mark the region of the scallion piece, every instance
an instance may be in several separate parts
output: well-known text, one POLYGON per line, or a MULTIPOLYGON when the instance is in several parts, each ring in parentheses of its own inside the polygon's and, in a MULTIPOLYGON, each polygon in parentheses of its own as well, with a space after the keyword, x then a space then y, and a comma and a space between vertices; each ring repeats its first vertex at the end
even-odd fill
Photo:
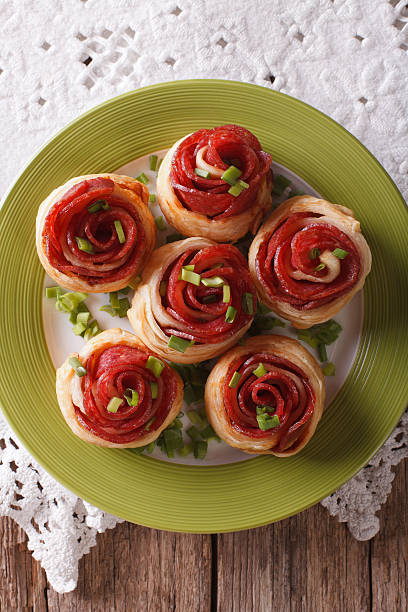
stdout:
POLYGON ((333 250, 332 254, 336 256, 336 257, 340 259, 344 259, 348 254, 348 252, 340 248, 337 248, 333 250))
POLYGON ((146 368, 153 372, 154 376, 157 378, 159 377, 161 373, 165 366, 165 364, 159 359, 153 356, 149 356, 149 357, 146 363, 146 368))
POLYGON ((235 197, 237 197, 241 194, 244 189, 244 187, 242 187, 238 182, 234 184, 228 189, 228 193, 235 197))
POLYGON ((231 296, 230 286, 228 285, 223 285, 223 303, 229 303, 231 296))
POLYGON ((87 373, 86 369, 79 360, 79 359, 75 357, 71 357, 70 359, 69 357, 69 363, 77 375, 79 377, 83 377, 87 373))
POLYGON ((254 314, 253 299, 253 294, 251 293, 244 293, 242 297, 242 305, 243 309, 247 314, 252 315, 254 314))
POLYGON ((135 181, 136 180, 144 184, 147 184, 149 181, 148 177, 144 174, 146 173, 142 173, 137 177, 135 177, 135 181))
POLYGON ((206 440, 212 439, 218 437, 211 425, 207 425, 201 432, 200 434, 203 439, 206 440))
POLYGON ((191 346, 191 342, 188 340, 179 337, 174 335, 171 335, 169 340, 168 343, 168 347, 173 349, 181 353, 184 353, 189 346, 191 346))
POLYGON ((117 316, 117 310, 112 307, 113 306, 106 304, 108 305, 103 305, 99 310, 103 312, 107 312, 109 314, 113 317, 117 316))
POLYGON ((150 386, 151 390, 152 399, 156 399, 158 396, 158 384, 155 382, 150 382, 150 386))
POLYGON ((106 210, 110 207, 109 206, 106 201, 107 200, 97 200, 89 206, 88 207, 88 212, 92 214, 97 212, 102 209, 106 210))
POLYGON ((287 178, 282 175, 277 175, 275 179, 274 178, 274 183, 272 193, 278 196, 282 195, 285 190, 291 183, 291 181, 287 178))
POLYGON ((267 371, 262 363, 259 363, 257 367, 253 372, 254 375, 259 378, 263 376, 267 373, 267 371))
POLYGON ((225 319, 225 321, 229 323, 233 323, 236 317, 237 311, 233 306, 229 306, 226 312, 225 319))
POLYGON ((199 413, 194 410, 191 410, 187 412, 187 415, 192 424, 195 425, 202 426, 203 424, 203 420, 199 413))
POLYGON ((271 312, 270 308, 269 308, 264 304, 260 302, 258 302, 258 309, 259 313, 264 315, 269 313, 270 312, 271 312))
POLYGON ((233 165, 232 165, 222 174, 221 179, 231 185, 235 185, 235 184, 242 173, 242 171, 233 165))
POLYGON ((181 431, 179 429, 167 428, 163 433, 166 448, 167 452, 169 450, 173 451, 182 448, 184 445, 181 431))
POLYGON ((67 312, 71 312, 78 309, 79 304, 87 298, 87 294, 79 292, 70 292, 61 295, 57 297, 57 303, 56 305, 58 309, 67 312))
POLYGON ((243 189, 247 189, 249 188, 249 184, 244 181, 240 179, 239 178, 238 183, 243 189))
POLYGON ((156 416, 154 416, 145 424, 144 429, 147 431, 149 431, 152 425, 156 419, 156 416))
POLYGON ((130 303, 127 297, 125 297, 119 299, 119 310, 118 308, 117 313, 121 319, 127 316, 127 311, 128 311, 130 307, 130 303))
POLYGON ((280 421, 278 415, 276 415, 276 414, 271 417, 268 413, 264 412, 266 413, 258 414, 256 416, 259 427, 262 431, 265 431, 276 427, 280 425, 280 421))
POLYGON ((82 324, 86 327, 88 325, 91 314, 88 310, 87 312, 80 312, 78 313, 76 318, 76 322, 82 324))
POLYGON ((93 337, 99 334, 102 330, 100 329, 98 324, 96 320, 94 320, 87 328, 84 333, 84 337, 85 341, 89 340, 93 337))
POLYGON ((152 194, 149 194, 149 203, 155 203, 156 201, 156 195, 154 193, 150 193, 152 194))
POLYGON ((153 155, 150 156, 150 169, 151 171, 155 171, 156 169, 158 158, 158 156, 153 154, 153 155))
POLYGON ((46 297, 50 299, 59 297, 62 293, 62 291, 61 287, 57 286, 53 286, 51 287, 47 287, 45 291, 46 293, 46 297))
POLYGON ((318 272, 323 270, 326 266, 326 264, 324 264, 323 262, 321 263, 315 267, 315 271, 318 272))
POLYGON ((74 334, 78 336, 82 335, 85 331, 87 326, 80 323, 76 323, 75 325, 74 323, 72 330, 74 334))
POLYGON ((124 397, 126 400, 129 406, 137 406, 139 401, 139 393, 133 389, 131 388, 127 388, 124 393, 124 397))
POLYGON ((131 288, 132 287, 127 286, 122 289, 118 290, 118 294, 119 293, 126 295, 128 294, 131 288))
POLYGON ((178 454, 182 457, 184 457, 192 453, 193 451, 193 444, 189 443, 190 444, 185 445, 181 448, 177 450, 178 454))
POLYGON ((224 279, 219 276, 213 276, 208 278, 203 278, 202 277, 201 282, 204 286, 213 288, 222 286, 225 282, 224 279))
POLYGON ((319 357, 320 361, 324 362, 327 361, 328 357, 327 354, 326 345, 323 343, 319 343, 318 348, 319 357))
POLYGON ((186 432, 187 434, 191 439, 194 442, 200 439, 200 432, 194 425, 188 429, 187 430, 186 432))
POLYGON ((150 454, 152 453, 156 445, 156 441, 154 441, 150 443, 146 446, 146 452, 150 454))
POLYGON ((297 330, 296 332, 298 339, 305 342, 310 346, 313 348, 317 348, 319 344, 319 339, 315 336, 313 336, 309 330, 297 330))
POLYGON ((109 295, 109 300, 112 307, 113 308, 116 310, 120 309, 119 308, 119 300, 118 293, 116 292, 110 292, 109 295))
POLYGON ((195 168, 194 171, 194 173, 198 176, 206 179, 210 179, 211 177, 211 175, 209 171, 203 170, 199 168, 195 168))
POLYGON ((125 243, 126 240, 122 225, 120 220, 116 220, 115 219, 114 224, 119 241, 120 245, 121 244, 125 243))
POLYGON ((320 254, 320 250, 316 247, 312 248, 309 253, 309 258, 312 260, 318 258, 320 254))
POLYGON ((107 406, 107 411, 111 413, 116 413, 118 410, 123 401, 123 399, 118 397, 112 397, 107 406))
POLYGON ((181 272, 181 280, 192 284, 199 287, 201 278, 200 274, 198 274, 190 270, 186 269, 186 267, 182 267, 181 272))
POLYGON ((328 362, 322 369, 324 375, 327 376, 334 376, 335 374, 335 366, 332 362, 328 362))
POLYGON ((155 223, 158 230, 162 231, 166 230, 167 227, 164 221, 162 216, 160 216, 155 218, 155 223))
POLYGON ((132 448, 132 453, 136 455, 140 455, 146 450, 147 446, 143 445, 145 446, 135 447, 137 448, 132 448))
POLYGON ((86 239, 79 237, 75 236, 75 239, 77 243, 79 250, 80 250, 87 253, 92 254, 94 253, 94 249, 92 244, 86 239))
POLYGON ((241 376, 241 375, 239 372, 235 371, 230 381, 228 386, 231 388, 236 388, 240 380, 241 376))
POLYGON ((207 453, 208 446, 207 442, 203 441, 196 441, 194 444, 194 457, 197 459, 204 459, 207 453))

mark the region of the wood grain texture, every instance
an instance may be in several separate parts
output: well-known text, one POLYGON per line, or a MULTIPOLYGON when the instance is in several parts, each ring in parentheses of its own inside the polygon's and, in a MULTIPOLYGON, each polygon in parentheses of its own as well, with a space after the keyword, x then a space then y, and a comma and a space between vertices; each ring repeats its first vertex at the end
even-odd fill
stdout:
POLYGON ((392 493, 380 515, 382 530, 371 542, 358 542, 352 538, 344 524, 337 523, 322 507, 316 506, 295 517, 270 526, 244 532, 211 536, 166 533, 125 523, 97 537, 97 545, 80 562, 78 587, 73 593, 59 595, 47 584, 44 572, 27 549, 25 533, 9 518, 0 518, 0 612, 112 612, 150 612, 236 612, 401 612, 408 609, 407 563, 408 555, 408 525, 407 506, 408 462, 398 466, 392 493))

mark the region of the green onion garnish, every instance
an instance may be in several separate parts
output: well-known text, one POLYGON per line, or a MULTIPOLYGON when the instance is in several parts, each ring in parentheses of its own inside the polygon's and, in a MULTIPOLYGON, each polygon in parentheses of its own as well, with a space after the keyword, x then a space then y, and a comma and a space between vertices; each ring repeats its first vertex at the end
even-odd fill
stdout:
POLYGON ((311 330, 316 333, 318 339, 325 344, 330 344, 334 342, 338 337, 342 329, 341 325, 332 319, 322 324, 319 324, 312 326, 311 330))
POLYGON ((94 320, 87 328, 84 333, 84 337, 85 341, 89 340, 93 337, 99 334, 102 330, 100 329, 98 324, 96 320, 94 320))
POLYGON ((228 386, 231 388, 236 388, 240 380, 241 376, 241 375, 239 372, 235 371, 230 381, 228 386))
POLYGON ((186 267, 182 267, 181 272, 181 280, 183 280, 192 284, 199 287, 201 278, 200 274, 198 274, 192 271, 187 269, 186 267))
POLYGON ((123 401, 122 398, 116 397, 112 397, 107 406, 107 411, 112 413, 116 413, 123 401))
POLYGON ((254 375, 259 378, 263 376, 267 373, 267 371, 262 363, 259 363, 257 367, 253 372, 254 375))
POLYGON ((223 303, 229 303, 231 295, 230 288, 230 286, 228 285, 223 285, 223 303))
POLYGON ((76 322, 81 324, 87 327, 91 315, 92 314, 88 311, 84 312, 79 312, 77 315, 76 322))
POLYGON ((271 417, 268 413, 263 413, 256 416, 259 427, 262 431, 265 431, 276 427, 280 425, 280 421, 278 415, 276 415, 276 414, 271 417))
POLYGON ((86 369, 79 360, 79 359, 75 357, 71 357, 70 359, 69 357, 69 363, 77 375, 79 377, 83 377, 87 373, 86 369))
POLYGON ((167 428, 163 433, 165 443, 165 447, 167 452, 177 450, 183 447, 184 445, 181 431, 179 429, 167 428))
POLYGON ((310 330, 297 330, 296 332, 298 339, 305 342, 310 346, 313 348, 317 348, 319 344, 319 339, 311 334, 310 330))
POLYGON ((159 287, 159 293, 162 297, 166 295, 168 283, 164 281, 161 281, 159 287))
POLYGON ((195 168, 194 171, 195 174, 203 178, 207 179, 211 178, 211 176, 210 172, 203 170, 199 168, 195 168))
POLYGON ((229 306, 226 312, 225 319, 225 321, 229 323, 233 323, 236 317, 237 311, 233 306, 229 306))
POLYGON ((208 446, 207 442, 203 441, 198 441, 194 443, 194 457, 197 459, 204 459, 207 453, 208 446))
POLYGON ((282 321, 276 317, 264 316, 256 316, 254 322, 253 326, 251 328, 250 333, 256 335, 256 334, 266 330, 270 330, 276 327, 284 327, 287 325, 282 321))
POLYGON ((228 193, 235 197, 238 197, 244 189, 244 187, 242 187, 238 182, 234 184, 228 189, 228 193))
POLYGON ((135 181, 136 180, 144 184, 147 184, 149 181, 148 177, 144 174, 146 173, 142 173, 137 177, 135 177, 135 181))
POLYGON ((156 195, 154 193, 150 193, 152 194, 149 194, 149 203, 155 203, 156 201, 156 195))
POLYGON ((151 393, 152 399, 156 399, 158 396, 158 384, 155 382, 150 382, 151 393))
POLYGON ((221 179, 231 185, 234 185, 239 177, 241 176, 242 172, 242 171, 233 165, 232 165, 222 174, 221 179))
POLYGON ((71 312, 78 309, 79 304, 87 298, 87 294, 79 292, 70 292, 61 295, 57 297, 57 301, 56 305, 57 309, 67 312, 71 312))
POLYGON ((322 270, 326 267, 326 263, 325 265, 323 262, 321 263, 315 267, 315 271, 318 272, 322 270))
POLYGON ((192 440, 194 442, 200 439, 200 432, 194 425, 188 429, 187 430, 186 432, 187 434, 192 440))
POLYGON ((155 171, 156 169, 158 159, 157 155, 154 155, 154 154, 150 156, 150 170, 155 171))
POLYGON ((156 419, 156 417, 154 416, 145 424, 144 429, 147 431, 149 431, 152 425, 156 419))
POLYGON ((168 343, 168 347, 173 349, 181 353, 184 353, 189 346, 191 346, 191 342, 187 340, 174 335, 171 335, 169 340, 168 343))
MULTIPOLYGON (((78 321, 79 314, 77 317, 77 321, 73 326, 72 330, 74 334, 78 336, 84 333, 86 329, 87 325, 87 323, 83 323, 80 321, 78 321)), ((87 313, 79 313, 81 314, 85 314, 87 313)), ((89 315, 91 314, 89 313, 87 314, 89 315)))
POLYGON ((120 245, 121 244, 125 243, 126 240, 122 225, 120 221, 121 220, 116 220, 115 219, 114 224, 119 241, 120 245))
POLYGON ((61 296, 62 292, 61 287, 57 286, 53 286, 51 287, 47 287, 45 291, 46 291, 46 297, 49 298, 56 298, 60 296, 61 296))
POLYGON ((150 454, 152 453, 156 445, 156 441, 154 441, 150 443, 146 446, 146 452, 150 454))
POLYGON ((242 305, 243 309, 247 314, 252 315, 254 314, 253 299, 253 294, 251 293, 244 293, 242 297, 242 305))
POLYGON ((204 278, 201 279, 201 283, 207 287, 213 287, 211 288, 223 286, 225 282, 224 279, 219 276, 212 276, 214 277, 204 278))
POLYGON ((285 190, 291 183, 291 181, 287 178, 282 175, 278 175, 274 180, 274 183, 272 193, 278 196, 282 195, 285 190))
POLYGON ((264 315, 269 313, 270 312, 271 312, 270 308, 269 308, 264 304, 260 302, 258 302, 258 309, 259 313, 264 315))
POLYGON ((116 292, 110 292, 109 295, 109 300, 112 307, 113 308, 116 310, 117 309, 119 309, 119 300, 118 293, 116 292))
POLYGON ((203 425, 203 420, 199 413, 194 410, 191 410, 187 412, 187 415, 189 419, 193 425, 197 425, 199 426, 203 425))
POLYGON ((178 233, 173 233, 175 234, 171 234, 166 237, 166 243, 170 243, 184 239, 182 235, 178 233))
POLYGON ((316 247, 312 249, 311 249, 309 253, 309 258, 312 260, 318 258, 320 254, 320 250, 316 247))
POLYGON ((94 253, 94 249, 92 244, 86 239, 79 237, 75 236, 75 239, 80 250, 87 253, 92 254, 94 253))
POLYGON ((120 318, 125 318, 130 307, 130 303, 128 299, 129 298, 124 297, 124 298, 119 299, 119 309, 117 310, 117 314, 118 314, 120 318))
POLYGON ((193 451, 193 444, 190 443, 177 450, 177 453, 182 457, 184 457, 192 453, 193 451))
POLYGON ((118 290, 118 294, 119 293, 126 295, 128 294, 131 289, 131 287, 127 286, 122 289, 118 290))
POLYGON ((162 231, 166 230, 167 227, 164 221, 162 216, 160 216, 155 218, 155 223, 158 230, 162 231))
POLYGON ((327 361, 328 357, 327 354, 326 346, 324 343, 320 343, 318 346, 319 359, 323 362, 327 361))
POLYGON ((165 364, 159 359, 153 356, 149 356, 149 357, 146 363, 146 368, 152 371, 155 377, 158 378, 160 375, 165 366, 165 364))
POLYGON ((110 305, 103 305, 99 310, 103 312, 107 312, 109 314, 113 317, 117 316, 117 310, 115 309, 110 305))
POLYGON ((244 181, 240 179, 239 178, 238 183, 243 189, 247 189, 249 188, 249 184, 244 181))
POLYGON ((102 209, 106 210, 110 208, 109 207, 108 203, 104 200, 98 200, 92 204, 88 207, 88 212, 92 214, 97 212, 102 209))
POLYGON ((348 254, 348 252, 340 248, 335 248, 332 253, 338 258, 340 259, 344 259, 348 254))
POLYGON ((124 393, 124 397, 126 400, 129 406, 136 406, 138 405, 139 397, 139 393, 131 388, 127 388, 124 393))
POLYGON ((334 376, 335 374, 335 366, 332 362, 328 362, 323 368, 322 370, 324 375, 327 376, 334 376))
POLYGON ((306 193, 300 190, 291 190, 288 197, 291 198, 295 196, 304 195, 306 193))
POLYGON ((206 440, 218 437, 211 425, 207 425, 201 432, 201 434, 200 434, 203 439, 206 440))
POLYGON ((132 448, 132 453, 135 455, 141 455, 147 448, 147 446, 145 444, 144 446, 136 447, 137 448, 132 448))

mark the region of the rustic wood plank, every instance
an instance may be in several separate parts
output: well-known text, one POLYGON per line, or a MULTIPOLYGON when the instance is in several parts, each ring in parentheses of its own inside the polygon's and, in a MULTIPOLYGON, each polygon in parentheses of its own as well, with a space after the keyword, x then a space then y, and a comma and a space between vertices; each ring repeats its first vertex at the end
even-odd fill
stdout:
POLYGON ((408 610, 408 514, 407 510, 408 502, 408 462, 398 466, 393 484, 391 495, 379 514, 382 528, 380 532, 371 543, 372 583, 372 592, 373 612, 399 612, 408 610))
POLYGON ((322 507, 316 506, 295 517, 270 526, 240 533, 220 535, 218 542, 218 612, 238 612, 254 610, 258 612, 287 612, 331 610, 337 611, 354 610, 361 612, 370 611, 370 581, 369 542, 355 542, 345 526, 334 521, 322 507))

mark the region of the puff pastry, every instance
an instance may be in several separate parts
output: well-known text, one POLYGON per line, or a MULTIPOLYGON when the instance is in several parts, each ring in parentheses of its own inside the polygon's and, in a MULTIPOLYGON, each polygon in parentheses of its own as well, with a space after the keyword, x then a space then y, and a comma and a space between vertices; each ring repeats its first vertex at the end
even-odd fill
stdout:
POLYGON ((156 230, 153 217, 147 207, 149 192, 143 184, 129 177, 110 174, 93 174, 73 178, 53 191, 40 205, 36 223, 36 245, 40 260, 47 273, 63 287, 76 291, 83 291, 92 293, 114 291, 125 287, 133 277, 139 274, 155 245, 156 230), (115 221, 119 222, 124 234, 121 238, 115 226, 115 221))
POLYGON ((57 397, 62 414, 73 433, 85 441, 100 446, 112 448, 128 448, 144 446, 157 439, 160 434, 175 418, 182 406, 183 390, 183 383, 178 373, 166 364, 157 379, 151 370, 146 367, 147 360, 152 354, 134 334, 116 328, 105 331, 92 339, 77 353, 71 354, 57 371, 56 382, 57 397), (129 406, 124 398, 116 413, 108 412, 107 407, 112 397, 123 398, 127 387, 139 393, 137 406, 129 406), (77 376, 69 362, 70 357, 77 357, 86 369, 86 374, 81 377, 77 376), (157 397, 153 399, 150 383, 157 383, 157 397))
POLYGON ((195 363, 215 357, 236 343, 251 325, 256 307, 256 291, 249 274, 246 260, 236 247, 226 244, 217 244, 208 239, 195 237, 172 243, 157 249, 153 254, 143 273, 141 282, 138 286, 127 314, 130 322, 137 334, 148 347, 164 358, 181 363, 195 363), (168 345, 172 335, 190 342, 184 353, 168 345), (181 279, 182 269, 186 266, 194 269, 195 278, 199 280, 197 285, 181 279), (209 283, 215 286, 205 286, 209 283))
POLYGON ((276 313, 289 321, 297 328, 306 328, 328 320, 349 302, 356 292, 362 288, 371 267, 371 253, 368 245, 360 230, 360 223, 355 219, 352 211, 345 207, 306 195, 291 198, 280 205, 263 224, 252 242, 249 253, 249 267, 261 300, 276 313))
POLYGON ((312 437, 323 412, 325 396, 324 377, 318 364, 311 354, 295 340, 277 335, 264 335, 249 338, 243 346, 237 346, 221 357, 208 377, 205 390, 205 402, 208 419, 216 433, 228 444, 251 454, 272 454, 279 457, 294 455, 302 449, 312 437), (261 429, 258 414, 263 414, 274 423, 272 427, 261 429))
POLYGON ((246 129, 235 125, 225 125, 211 129, 202 129, 179 140, 168 152, 163 160, 158 174, 157 191, 160 207, 168 222, 185 236, 200 236, 209 238, 218 242, 235 242, 249 231, 255 233, 265 213, 271 206, 272 175, 270 169, 272 157, 263 151, 257 138, 246 129), (239 178, 249 185, 236 196, 229 193, 230 184, 221 179, 222 173, 232 164, 240 168, 242 172, 239 178), (210 178, 204 178, 196 174, 195 168, 205 173, 210 172, 210 178))

